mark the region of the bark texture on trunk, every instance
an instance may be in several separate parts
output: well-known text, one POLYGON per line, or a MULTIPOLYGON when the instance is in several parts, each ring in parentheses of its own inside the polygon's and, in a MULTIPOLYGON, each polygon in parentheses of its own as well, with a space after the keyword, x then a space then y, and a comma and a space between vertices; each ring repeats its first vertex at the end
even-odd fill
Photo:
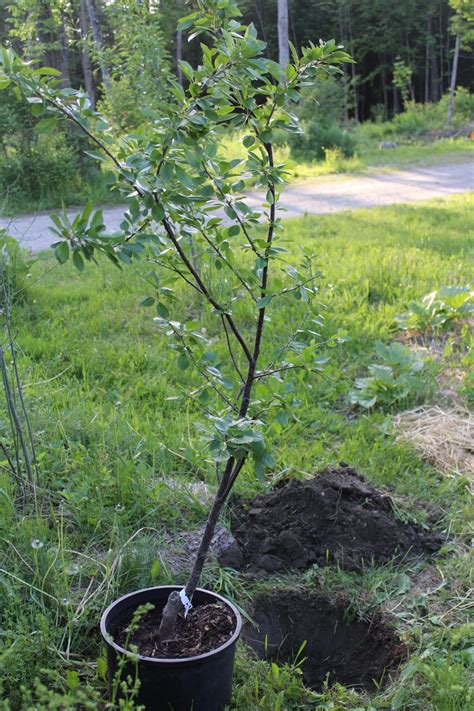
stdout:
POLYGON ((95 5, 94 0, 85 0, 85 3, 94 41, 96 48, 103 81, 106 91, 109 91, 111 87, 111 76, 103 55, 103 38, 100 23, 95 5))
POLYGON ((178 28, 176 36, 176 59, 178 80, 181 85, 183 82, 183 74, 180 66, 180 62, 182 59, 182 30, 178 28))
POLYGON ((454 52, 453 61, 450 84, 449 97, 449 101, 447 118, 448 124, 452 119, 454 108, 454 99, 456 86, 458 65, 460 49, 460 36, 459 32, 456 36, 455 48, 454 52))
MULTIPOLYGON (((80 52, 81 65, 84 81, 85 89, 90 99, 92 108, 95 109, 96 103, 96 93, 92 69, 91 59, 86 47, 82 45, 80 52)), ((80 0, 80 25, 81 39, 86 40, 89 28, 89 24, 87 8, 84 0, 80 0)))
POLYGON ((289 41, 288 26, 289 22, 288 5, 288 0, 278 0, 278 34, 279 56, 279 64, 284 70, 289 62, 289 41))
POLYGON ((70 80, 68 66, 68 42, 65 24, 63 15, 59 28, 55 23, 51 10, 50 4, 43 0, 39 6, 39 10, 37 26, 38 38, 44 47, 44 54, 43 61, 48 66, 58 70, 61 74, 60 82, 63 88, 70 86, 70 80))

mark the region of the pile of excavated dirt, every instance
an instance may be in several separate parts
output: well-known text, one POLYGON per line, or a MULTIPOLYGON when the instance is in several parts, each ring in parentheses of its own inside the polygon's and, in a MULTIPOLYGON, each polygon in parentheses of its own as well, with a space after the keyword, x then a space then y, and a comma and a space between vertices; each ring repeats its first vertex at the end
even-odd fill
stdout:
POLYGON ((345 602, 331 602, 322 597, 308 593, 283 591, 257 597, 250 615, 257 625, 245 624, 242 637, 260 658, 280 662, 301 662, 304 683, 311 688, 319 689, 327 679, 330 684, 338 682, 348 686, 371 688, 388 679, 391 671, 396 669, 406 655, 405 647, 390 627, 378 616, 363 620, 349 616, 345 602))
POLYGON ((376 489, 354 470, 344 466, 306 481, 291 481, 269 493, 263 494, 248 502, 239 502, 232 511, 231 526, 238 548, 235 555, 227 555, 225 565, 270 573, 294 568, 304 569, 316 563, 320 565, 335 563, 348 570, 358 570, 369 563, 383 564, 395 557, 424 555, 436 551, 444 541, 442 536, 411 523, 404 523, 395 516, 390 496, 376 489))

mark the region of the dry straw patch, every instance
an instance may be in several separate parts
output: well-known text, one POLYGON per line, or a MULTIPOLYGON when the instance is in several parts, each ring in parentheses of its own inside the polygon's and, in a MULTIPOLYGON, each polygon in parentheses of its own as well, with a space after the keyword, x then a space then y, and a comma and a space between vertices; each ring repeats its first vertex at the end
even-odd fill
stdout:
POLYGON ((394 419, 394 427, 402 432, 397 439, 411 442, 424 458, 439 470, 448 475, 462 474, 470 476, 474 484, 474 417, 470 412, 459 407, 455 408, 443 409, 437 405, 433 407, 419 407, 397 415, 394 419))

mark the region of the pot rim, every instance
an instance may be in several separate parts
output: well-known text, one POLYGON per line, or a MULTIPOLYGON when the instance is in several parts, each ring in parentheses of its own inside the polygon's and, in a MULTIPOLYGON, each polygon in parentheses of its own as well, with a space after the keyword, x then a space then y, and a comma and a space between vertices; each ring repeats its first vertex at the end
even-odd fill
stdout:
POLYGON ((117 644, 112 638, 106 627, 107 618, 115 606, 122 602, 132 598, 139 594, 159 590, 163 590, 171 592, 175 590, 181 590, 183 586, 173 585, 165 585, 161 586, 155 586, 134 591, 123 596, 112 602, 102 614, 100 621, 100 632, 105 642, 109 645, 117 652, 128 657, 149 663, 166 664, 184 664, 204 660, 219 653, 236 642, 240 634, 242 626, 242 619, 238 610, 234 604, 224 597, 212 591, 202 588, 197 588, 195 592, 202 592, 210 595, 222 602, 233 612, 236 622, 236 627, 231 637, 223 644, 209 652, 189 657, 172 658, 150 657, 133 653, 117 644))

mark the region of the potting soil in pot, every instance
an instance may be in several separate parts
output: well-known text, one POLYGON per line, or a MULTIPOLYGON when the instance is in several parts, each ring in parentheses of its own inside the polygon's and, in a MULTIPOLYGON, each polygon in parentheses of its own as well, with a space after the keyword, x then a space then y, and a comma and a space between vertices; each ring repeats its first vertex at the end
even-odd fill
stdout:
POLYGON ((335 563, 348 570, 357 570, 372 562, 383 565, 395 556, 418 555, 433 552, 441 546, 443 539, 439 534, 428 531, 417 525, 396 518, 390 496, 377 490, 355 471, 345 466, 317 476, 307 481, 291 481, 269 493, 263 494, 248 502, 240 503, 233 508, 231 528, 238 546, 237 555, 225 561, 227 565, 271 573, 292 568, 304 569, 316 563, 320 565, 335 563))
POLYGON ((350 686, 370 688, 389 678, 390 671, 396 669, 406 655, 405 648, 393 631, 379 615, 364 621, 349 613, 347 604, 343 602, 335 603, 314 594, 290 591, 281 591, 257 597, 250 614, 257 626, 246 623, 242 637, 260 658, 280 662, 301 662, 304 683, 311 688, 320 688, 326 680, 331 684, 337 682, 350 686))
POLYGON ((162 609, 156 608, 148 612, 140 618, 137 629, 131 633, 127 632, 131 617, 131 613, 124 619, 114 635, 115 640, 121 647, 130 649, 130 645, 135 645, 142 656, 158 658, 180 658, 196 656, 216 649, 225 643, 232 635, 236 626, 236 621, 231 611, 221 603, 200 605, 192 608, 185 619, 182 615, 178 616, 175 638, 167 641, 157 641, 157 635, 161 621, 162 609))

